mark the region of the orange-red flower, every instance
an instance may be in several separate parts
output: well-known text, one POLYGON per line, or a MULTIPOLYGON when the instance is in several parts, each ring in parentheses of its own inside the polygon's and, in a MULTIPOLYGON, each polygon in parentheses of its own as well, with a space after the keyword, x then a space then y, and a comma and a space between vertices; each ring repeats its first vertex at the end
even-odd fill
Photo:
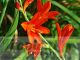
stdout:
POLYGON ((32 19, 28 22, 23 22, 21 25, 25 31, 26 31, 28 35, 29 41, 30 44, 26 45, 23 46, 28 50, 29 55, 31 53, 35 54, 34 55, 34 58, 38 57, 37 56, 40 52, 41 47, 42 43, 42 41, 40 37, 39 33, 46 34, 47 34, 51 31, 47 28, 42 26, 43 22, 37 20, 41 20, 45 21, 44 18, 46 17, 40 18, 40 13, 39 12, 35 14, 32 19), (36 40, 36 44, 35 42, 36 40), (32 21, 33 21, 33 22, 32 23, 32 21))
POLYGON ((44 21, 44 19, 40 18, 39 14, 40 15, 39 13, 36 13, 33 17, 29 22, 23 22, 21 25, 25 31, 27 31, 28 36, 29 40, 30 43, 34 43, 34 39, 35 40, 39 43, 42 43, 41 39, 39 35, 39 33, 46 34, 48 34, 50 31, 48 28, 41 26, 42 22, 38 21, 40 19, 44 21), (33 22, 30 21, 34 20, 33 21, 33 22))
POLYGON ((41 47, 42 49, 42 44, 35 43, 37 44, 28 44, 23 46, 23 49, 24 47, 27 51, 28 49, 28 54, 31 55, 29 54, 33 54, 35 59, 36 59, 36 58, 40 52, 41 47))
POLYGON ((58 35, 58 46, 61 58, 62 56, 63 52, 62 54, 63 49, 71 35, 74 29, 71 24, 67 24, 62 30, 57 22, 56 24, 58 35))

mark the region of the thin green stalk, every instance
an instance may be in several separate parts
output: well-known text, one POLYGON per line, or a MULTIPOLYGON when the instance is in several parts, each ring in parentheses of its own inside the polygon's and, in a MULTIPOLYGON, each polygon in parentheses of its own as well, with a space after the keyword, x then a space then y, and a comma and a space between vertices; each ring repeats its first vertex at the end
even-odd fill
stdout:
POLYGON ((22 1, 20 0, 19 1, 22 8, 21 11, 22 12, 24 16, 26 21, 30 21, 29 20, 27 17, 26 12, 24 12, 23 7, 22 1))
POLYGON ((41 34, 39 34, 44 41, 48 44, 50 49, 54 52, 59 59, 60 60, 62 60, 59 55, 57 51, 54 49, 53 48, 47 41, 41 34))
POLYGON ((2 23, 2 22, 6 11, 9 0, 5 0, 6 2, 2 11, 0 18, 0 28, 2 23))
POLYGON ((62 60, 65 60, 65 57, 63 55, 62 60))
POLYGON ((24 16, 26 21, 29 21, 28 17, 27 19, 26 11, 24 14, 24 11, 22 12, 24 16))
MULTIPOLYGON (((78 37, 74 38, 70 38, 67 43, 73 44, 74 43, 80 43, 80 38, 78 37)), ((51 42, 56 43, 57 41, 57 37, 53 38, 54 37, 45 37, 48 42, 51 42)))
POLYGON ((55 1, 53 1, 51 0, 52 4, 58 7, 71 16, 76 22, 80 24, 80 18, 75 14, 71 11, 62 5, 55 1))
POLYGON ((19 1, 22 8, 23 6, 22 1, 20 0, 19 1))

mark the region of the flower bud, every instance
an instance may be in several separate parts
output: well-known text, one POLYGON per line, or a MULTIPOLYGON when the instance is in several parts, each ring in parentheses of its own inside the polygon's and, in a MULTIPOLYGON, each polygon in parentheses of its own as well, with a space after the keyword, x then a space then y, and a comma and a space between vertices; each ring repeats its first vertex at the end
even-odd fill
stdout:
POLYGON ((18 2, 15 3, 15 8, 19 10, 20 10, 21 6, 20 8, 20 3, 18 2))

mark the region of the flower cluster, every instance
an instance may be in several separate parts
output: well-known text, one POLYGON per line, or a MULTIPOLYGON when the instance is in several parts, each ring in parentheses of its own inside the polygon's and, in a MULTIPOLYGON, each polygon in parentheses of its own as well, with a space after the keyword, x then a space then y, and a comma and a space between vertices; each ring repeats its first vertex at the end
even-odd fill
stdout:
MULTIPOLYGON (((39 34, 49 34, 50 30, 47 28, 41 25, 48 21, 48 19, 59 20, 55 17, 60 14, 58 11, 50 11, 51 7, 51 3, 52 2, 48 1, 45 3, 43 5, 41 0, 37 0, 37 11, 34 15, 30 21, 26 21, 21 23, 22 28, 27 32, 29 41, 29 44, 25 45, 23 45, 23 49, 24 48, 29 51, 28 52, 29 54, 33 54, 35 59, 40 52, 41 47, 42 49, 43 44, 42 40, 39 34)), ((74 29, 73 28, 70 24, 66 25, 61 31, 59 24, 57 22, 56 25, 58 33, 58 45, 60 53, 60 56, 62 56, 62 51, 65 45, 68 40, 74 29)), ((16 7, 18 10, 23 9, 24 13, 25 12, 27 7, 34 1, 32 0, 25 0, 23 7, 22 8, 18 2, 16 3, 16 7)))

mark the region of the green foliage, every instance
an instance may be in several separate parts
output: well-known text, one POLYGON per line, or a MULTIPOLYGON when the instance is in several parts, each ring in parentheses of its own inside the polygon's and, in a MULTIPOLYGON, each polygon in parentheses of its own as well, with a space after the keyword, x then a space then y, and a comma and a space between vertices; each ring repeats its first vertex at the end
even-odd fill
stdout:
POLYGON ((20 55, 16 58, 13 60, 21 60, 19 59, 23 60, 26 60, 27 53, 26 53, 24 49, 23 49, 20 55))
POLYGON ((0 43, 0 53, 4 52, 6 48, 7 48, 11 41, 13 37, 16 30, 18 24, 19 12, 15 10, 15 15, 13 23, 10 28, 8 32, 6 33, 5 37, 3 37, 2 41, 0 43))
POLYGON ((5 14, 8 3, 9 0, 6 0, 5 3, 5 5, 2 11, 2 14, 0 16, 0 28, 5 14))

